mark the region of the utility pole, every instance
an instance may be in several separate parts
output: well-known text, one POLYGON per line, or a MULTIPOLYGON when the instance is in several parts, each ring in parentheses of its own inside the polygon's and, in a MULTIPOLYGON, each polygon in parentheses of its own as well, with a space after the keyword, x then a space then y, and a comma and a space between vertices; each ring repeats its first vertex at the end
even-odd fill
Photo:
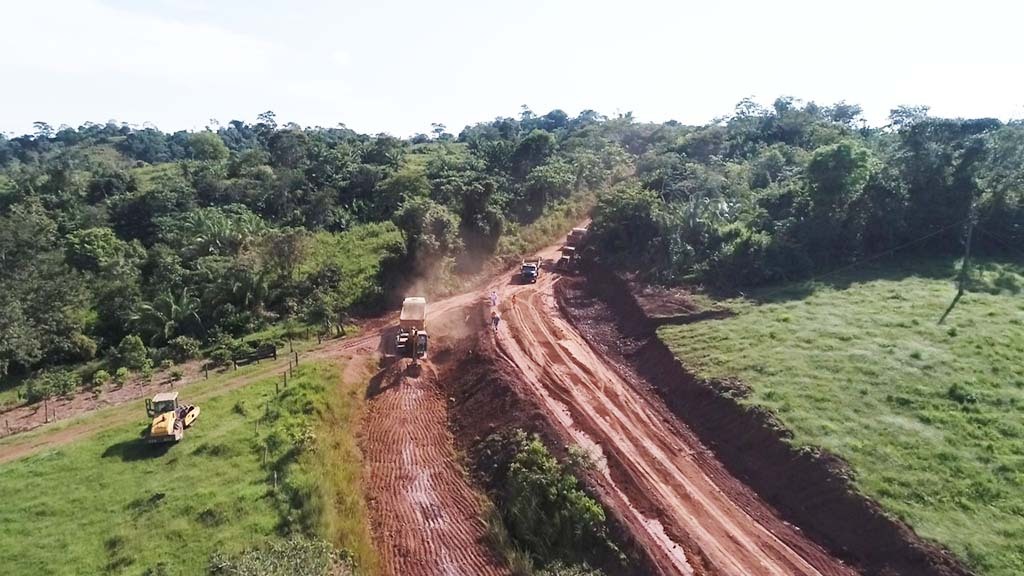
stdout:
POLYGON ((939 319, 938 324, 943 324, 945 320, 954 308, 964 293, 969 274, 969 269, 973 231, 976 221, 976 210, 972 201, 968 223, 965 246, 965 251, 958 279, 958 286, 957 293, 950 305, 939 319))

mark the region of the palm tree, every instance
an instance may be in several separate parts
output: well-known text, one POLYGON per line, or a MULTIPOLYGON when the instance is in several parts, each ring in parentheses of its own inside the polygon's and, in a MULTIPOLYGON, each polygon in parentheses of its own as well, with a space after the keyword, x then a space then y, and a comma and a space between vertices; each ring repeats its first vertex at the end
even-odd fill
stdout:
POLYGON ((150 335, 149 344, 155 347, 165 344, 176 336, 190 332, 189 328, 195 328, 201 333, 203 329, 201 319, 198 313, 199 307, 199 299, 192 295, 186 286, 179 294, 175 295, 169 291, 164 292, 150 303, 143 303, 131 318, 143 333, 150 335))

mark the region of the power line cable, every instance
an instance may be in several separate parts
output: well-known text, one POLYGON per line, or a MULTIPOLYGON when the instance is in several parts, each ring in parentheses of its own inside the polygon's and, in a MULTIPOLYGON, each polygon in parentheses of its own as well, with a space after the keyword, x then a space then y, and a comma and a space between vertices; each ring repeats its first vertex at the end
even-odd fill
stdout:
MULTIPOLYGON (((962 225, 968 221, 971 217, 968 217, 936 230, 918 238, 888 249, 873 255, 853 262, 820 275, 816 275, 796 285, 812 284, 821 280, 878 259, 927 240, 951 229, 962 225)), ((757 294, 755 298, 762 299, 778 293, 792 290, 795 286, 791 285, 766 292, 757 294)))
POLYGON ((983 234, 996 241, 1000 244, 1006 248, 1018 253, 1024 257, 1024 249, 1016 247, 1010 242, 994 234, 979 226, 977 229, 983 234))

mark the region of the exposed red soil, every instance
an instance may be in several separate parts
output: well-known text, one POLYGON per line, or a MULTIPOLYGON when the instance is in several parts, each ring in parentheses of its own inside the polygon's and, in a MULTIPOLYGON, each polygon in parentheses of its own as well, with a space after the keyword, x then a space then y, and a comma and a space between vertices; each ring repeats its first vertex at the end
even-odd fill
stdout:
POLYGON ((433 368, 426 362, 415 368, 407 359, 391 363, 373 378, 368 393, 371 397, 361 432, 360 445, 363 452, 365 485, 375 539, 384 573, 396 575, 473 575, 506 574, 506 570, 485 542, 485 526, 481 518, 481 502, 456 459, 453 440, 447 426, 446 400, 439 389, 433 368))
POLYGON ((621 376, 617 369, 559 312, 553 289, 561 277, 547 272, 536 284, 523 286, 511 285, 499 287, 505 324, 497 333, 498 360, 517 370, 524 393, 537 401, 563 443, 576 443, 592 453, 600 470, 599 494, 602 501, 628 529, 660 574, 854 574, 849 569, 777 516, 748 490, 748 498, 733 497, 744 489, 695 439, 679 426, 674 416, 621 376))
POLYGON ((658 320, 645 316, 626 282, 605 271, 592 271, 587 282, 560 286, 562 308, 582 332, 627 372, 633 372, 639 385, 646 385, 663 400, 668 409, 688 425, 732 475, 741 480, 775 508, 785 521, 800 526, 809 537, 866 574, 890 575, 905 574, 966 575, 970 572, 949 553, 917 536, 908 526, 887 516, 877 504, 856 491, 847 479, 851 476, 845 463, 830 454, 796 449, 785 441, 791 436, 768 412, 743 406, 733 398, 745 389, 738 383, 699 380, 681 364, 652 331, 658 320), (583 294, 600 296, 600 302, 583 294))
MULTIPOLYGON (((481 442, 492 434, 517 428, 538 436, 559 459, 567 457, 567 448, 539 404, 523 390, 518 373, 514 368, 496 360, 497 354, 494 340, 488 337, 469 337, 445 351, 449 360, 440 380, 448 397, 450 424, 460 450, 470 456, 470 467, 485 463, 472 461, 472 457, 481 455, 476 449, 481 442)), ((625 568, 620 560, 595 553, 587 560, 593 565, 605 569, 605 573, 620 576, 642 575, 659 573, 613 509, 609 511, 607 527, 611 537, 628 559, 625 568)), ((472 318, 480 333, 486 333, 488 306, 481 302, 472 318)), ((598 495, 601 477, 600 473, 589 473, 580 479, 593 497, 598 495)), ((481 484, 486 484, 489 479, 483 476, 476 479, 481 484)))

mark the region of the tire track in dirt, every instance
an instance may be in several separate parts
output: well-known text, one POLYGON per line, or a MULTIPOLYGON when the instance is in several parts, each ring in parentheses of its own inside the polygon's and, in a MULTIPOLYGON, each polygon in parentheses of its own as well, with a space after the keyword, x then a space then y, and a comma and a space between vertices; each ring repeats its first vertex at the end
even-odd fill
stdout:
POLYGON ((371 397, 361 433, 360 444, 364 457, 364 479, 375 539, 384 573, 398 576, 455 575, 499 575, 507 573, 485 542, 485 526, 481 518, 481 501, 469 484, 465 473, 455 460, 454 441, 448 428, 446 403, 438 388, 434 371, 428 362, 414 368, 409 361, 401 360, 391 364, 374 377, 370 387, 371 397))
POLYGON ((681 434, 669 417, 629 383, 558 313, 553 291, 557 277, 546 273, 536 285, 502 287, 504 326, 497 339, 499 354, 522 374, 527 392, 538 397, 565 438, 593 451, 603 476, 602 499, 615 511, 665 573, 749 575, 845 575, 855 573, 783 521, 756 497, 733 497, 737 494, 752 495, 727 473, 692 435, 681 434), (508 303, 514 293, 518 300, 514 308, 508 303))

